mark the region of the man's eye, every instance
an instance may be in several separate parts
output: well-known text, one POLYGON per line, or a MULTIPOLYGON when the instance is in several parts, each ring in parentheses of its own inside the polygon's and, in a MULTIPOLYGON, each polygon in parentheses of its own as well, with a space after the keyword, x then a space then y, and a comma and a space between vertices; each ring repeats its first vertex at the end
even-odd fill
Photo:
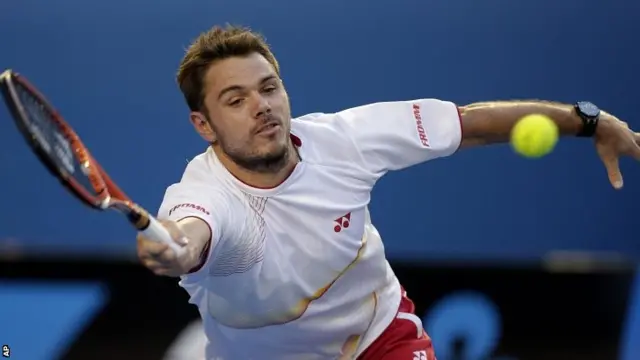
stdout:
POLYGON ((236 99, 230 102, 229 103, 230 106, 238 106, 242 103, 243 99, 236 99))

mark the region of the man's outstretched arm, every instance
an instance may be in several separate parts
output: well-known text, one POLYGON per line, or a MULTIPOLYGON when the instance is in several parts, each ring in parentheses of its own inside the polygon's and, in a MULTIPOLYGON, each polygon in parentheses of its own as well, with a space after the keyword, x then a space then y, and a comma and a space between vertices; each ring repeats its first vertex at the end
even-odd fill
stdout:
MULTIPOLYGON (((508 142, 511 130, 519 119, 530 114, 544 114, 555 120, 561 135, 577 135, 583 127, 582 121, 572 105, 557 103, 537 101, 497 101, 493 102, 481 102, 459 107, 463 131, 461 149, 474 146, 508 142)), ((600 117, 604 119, 604 111, 600 117)))
MULTIPOLYGON (((480 145, 508 142, 511 130, 517 121, 524 116, 531 114, 545 114, 555 121, 562 135, 576 135, 582 132, 585 126, 584 121, 572 105, 540 101, 497 101, 471 104, 466 106, 459 107, 463 131, 461 147, 465 148, 480 145)), ((630 156, 640 160, 640 133, 636 133, 629 129, 628 125, 611 114, 601 111, 593 136, 597 151, 606 168, 612 185, 617 189, 622 187, 622 177, 618 163, 620 156, 630 156)))

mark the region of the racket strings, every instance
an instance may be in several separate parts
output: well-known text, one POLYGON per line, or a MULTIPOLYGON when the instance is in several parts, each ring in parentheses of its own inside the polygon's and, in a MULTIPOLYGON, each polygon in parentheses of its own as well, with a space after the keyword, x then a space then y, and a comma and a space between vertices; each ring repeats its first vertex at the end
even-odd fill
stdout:
POLYGON ((75 133, 28 85, 18 81, 15 85, 15 91, 25 113, 25 124, 34 138, 42 149, 48 154, 48 158, 55 163, 57 170, 63 178, 70 182, 71 188, 74 192, 88 202, 95 206, 109 196, 106 187, 97 170, 92 164, 90 155, 75 133))
MULTIPOLYGON (((55 110, 41 93, 23 77, 9 69, 0 74, 0 96, 4 99, 19 130, 36 155, 54 176, 76 197, 88 206, 100 209, 112 208, 122 212, 139 231, 149 228, 150 216, 146 211, 132 202, 93 158, 75 131, 55 110)), ((167 232, 156 224, 155 235, 165 242, 175 245, 167 232)))
POLYGON ((16 91, 26 113, 25 119, 29 120, 25 123, 43 147, 45 151, 49 152, 53 151, 55 139, 53 126, 50 121, 51 115, 47 110, 45 106, 26 89, 21 86, 17 86, 16 91))

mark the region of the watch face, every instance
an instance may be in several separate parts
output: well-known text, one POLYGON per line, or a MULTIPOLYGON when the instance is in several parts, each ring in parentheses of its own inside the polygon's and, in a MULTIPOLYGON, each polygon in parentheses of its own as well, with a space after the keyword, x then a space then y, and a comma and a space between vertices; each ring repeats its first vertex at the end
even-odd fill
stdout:
POLYGON ((577 105, 580 111, 585 115, 589 117, 595 117, 599 115, 600 111, 600 110, 597 106, 590 102, 578 102, 577 105))

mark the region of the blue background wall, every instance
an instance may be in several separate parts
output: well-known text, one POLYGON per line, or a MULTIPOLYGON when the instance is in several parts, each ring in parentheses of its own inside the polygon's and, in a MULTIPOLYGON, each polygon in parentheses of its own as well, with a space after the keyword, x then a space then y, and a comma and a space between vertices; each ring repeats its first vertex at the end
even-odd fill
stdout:
MULTIPOLYGON (((200 32, 215 24, 229 22, 245 24, 265 33, 281 63, 295 115, 318 111, 329 112, 370 102, 425 97, 445 98, 461 104, 490 99, 541 98, 568 102, 589 99, 640 128, 637 85, 640 81, 638 42, 640 3, 632 0, 446 1, 391 0, 313 1, 113 1, 105 2, 71 0, 51 2, 25 0, 0 2, 0 68, 13 67, 33 80, 76 128, 102 164, 132 197, 148 208, 156 210, 166 186, 179 179, 186 161, 206 147, 189 127, 186 108, 173 79, 185 46, 200 32)), ((629 159, 622 164, 627 186, 622 192, 613 191, 589 141, 568 139, 550 157, 533 162, 516 157, 506 145, 470 151, 388 176, 379 183, 371 206, 375 222, 385 238, 390 257, 501 258, 535 258, 557 248, 623 252, 640 260, 640 244, 637 237, 637 218, 640 208, 640 167, 629 159)), ((134 234, 117 215, 103 216, 89 211, 64 193, 29 152, 1 106, 0 115, 2 215, 0 219, 0 238, 18 239, 23 245, 38 245, 39 251, 84 252, 134 256, 134 234)))

